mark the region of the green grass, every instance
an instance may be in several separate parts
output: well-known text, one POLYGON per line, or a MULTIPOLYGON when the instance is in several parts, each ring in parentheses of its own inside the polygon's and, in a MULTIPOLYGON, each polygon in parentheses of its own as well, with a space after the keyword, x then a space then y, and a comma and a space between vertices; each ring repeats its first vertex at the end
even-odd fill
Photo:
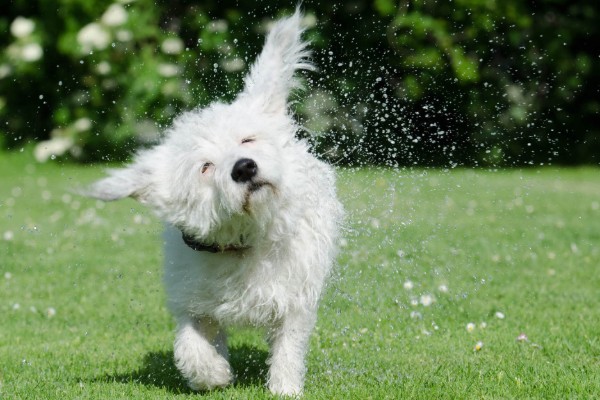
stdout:
MULTIPOLYGON (((546 169, 494 171, 442 171, 361 169, 340 171, 339 192, 348 213, 346 239, 339 258, 339 265, 323 299, 317 328, 311 341, 305 399, 420 399, 591 398, 600 394, 600 171, 596 169, 546 169), (484 343, 480 351, 473 350, 478 340, 484 343), (472 333, 466 330, 468 322, 476 325, 472 333), (515 340, 523 332, 529 341, 515 340), (409 290, 403 286, 409 280, 414 286, 409 290)), ((0 153, 0 398, 79 399, 186 398, 192 395, 172 364, 173 323, 167 311, 161 283, 161 225, 150 212, 131 200, 104 204, 67 193, 69 188, 100 177, 103 168, 65 164, 35 164, 26 153, 0 153)), ((266 347, 259 333, 243 329, 231 331, 232 363, 239 379, 233 387, 205 394, 204 399, 272 398, 263 388, 266 347)))

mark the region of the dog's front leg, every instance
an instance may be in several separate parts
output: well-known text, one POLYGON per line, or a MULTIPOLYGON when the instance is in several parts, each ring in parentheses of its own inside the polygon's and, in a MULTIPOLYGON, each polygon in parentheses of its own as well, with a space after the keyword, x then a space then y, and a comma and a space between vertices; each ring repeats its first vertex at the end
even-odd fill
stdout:
POLYGON ((309 343, 310 336, 316 320, 316 310, 296 311, 285 316, 269 333, 270 355, 268 362, 269 366, 268 387, 272 393, 283 395, 301 395, 306 370, 305 359, 309 343))
POLYGON ((190 387, 195 390, 207 390, 228 385, 232 380, 232 372, 226 357, 228 357, 225 334, 214 320, 208 318, 194 319, 190 317, 183 317, 178 320, 177 332, 174 347, 174 355, 176 366, 187 380, 190 387))

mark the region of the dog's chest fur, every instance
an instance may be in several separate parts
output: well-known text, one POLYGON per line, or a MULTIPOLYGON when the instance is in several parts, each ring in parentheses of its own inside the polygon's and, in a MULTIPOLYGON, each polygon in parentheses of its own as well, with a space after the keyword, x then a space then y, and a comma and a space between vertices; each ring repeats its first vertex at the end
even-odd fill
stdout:
POLYGON ((185 311, 200 316, 209 316, 227 324, 236 323, 259 325, 272 321, 296 304, 317 304, 320 285, 316 288, 314 281, 322 281, 324 272, 312 271, 311 264, 299 261, 288 253, 301 250, 292 243, 278 243, 277 248, 267 249, 251 249, 236 253, 222 253, 214 254, 192 250, 183 243, 179 231, 170 227, 165 232, 166 245, 165 252, 165 281, 170 307, 177 311, 185 311), (295 260, 294 265, 290 265, 290 259, 295 260), (176 257, 170 257, 176 253, 176 257))

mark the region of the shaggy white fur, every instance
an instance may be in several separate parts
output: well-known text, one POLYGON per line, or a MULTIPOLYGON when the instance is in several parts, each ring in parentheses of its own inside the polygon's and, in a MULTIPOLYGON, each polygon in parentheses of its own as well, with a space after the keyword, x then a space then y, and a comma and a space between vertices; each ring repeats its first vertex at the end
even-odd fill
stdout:
POLYGON ((231 104, 215 103, 206 108, 187 112, 177 118, 161 143, 151 149, 138 153, 132 164, 123 169, 110 171, 109 176, 95 183, 88 192, 90 196, 105 200, 114 200, 130 196, 150 206, 165 222, 165 283, 170 309, 178 322, 174 350, 176 365, 194 390, 209 389, 230 384, 233 378, 228 358, 224 325, 247 324, 266 328, 270 346, 268 387, 275 394, 296 395, 302 392, 305 369, 304 359, 316 318, 318 301, 326 278, 333 263, 342 209, 336 198, 333 169, 310 154, 306 143, 295 138, 298 128, 288 110, 288 96, 297 85, 293 72, 298 69, 312 69, 306 43, 301 40, 300 13, 297 9, 295 14, 276 23, 268 35, 264 48, 245 80, 245 88, 231 104))

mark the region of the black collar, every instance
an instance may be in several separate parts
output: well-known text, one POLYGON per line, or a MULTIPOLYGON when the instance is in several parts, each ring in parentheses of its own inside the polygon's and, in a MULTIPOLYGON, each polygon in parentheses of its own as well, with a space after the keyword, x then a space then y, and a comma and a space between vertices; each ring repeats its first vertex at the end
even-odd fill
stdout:
POLYGON ((200 242, 193 238, 193 237, 182 232, 182 238, 185 244, 192 249, 196 251, 206 251, 212 253, 221 253, 225 252, 245 250, 250 248, 250 246, 221 245, 216 243, 208 244, 200 242))

